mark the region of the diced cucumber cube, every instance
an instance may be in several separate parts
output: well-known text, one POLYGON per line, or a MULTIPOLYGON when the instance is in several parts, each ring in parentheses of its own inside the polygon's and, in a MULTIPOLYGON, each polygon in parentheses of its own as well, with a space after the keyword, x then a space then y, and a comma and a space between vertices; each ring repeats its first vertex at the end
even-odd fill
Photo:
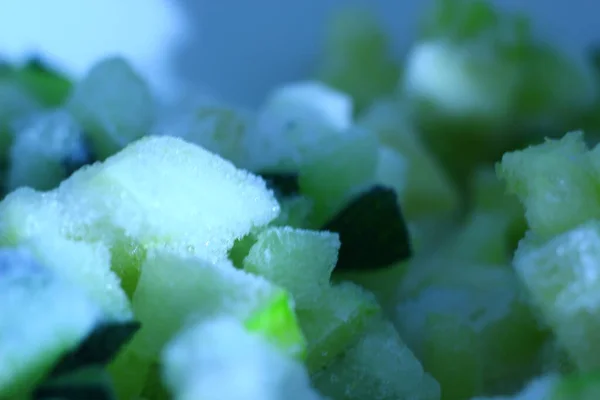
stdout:
POLYGON ((127 279, 128 293, 134 288, 144 247, 157 243, 168 244, 172 247, 179 247, 213 262, 224 260, 234 241, 250 232, 253 227, 264 225, 276 217, 279 212, 277 201, 261 179, 244 171, 236 169, 232 164, 201 148, 177 138, 164 136, 143 138, 102 163, 81 169, 60 185, 57 191, 59 200, 79 227, 78 236, 85 240, 101 240, 110 245, 112 251, 120 250, 124 265, 118 272, 123 280, 127 279))
POLYGON ((67 103, 67 108, 84 128, 93 148, 94 152, 100 159, 104 159, 114 154, 130 143, 148 133, 154 121, 155 105, 153 97, 148 86, 133 68, 123 59, 119 57, 111 57, 103 60, 95 64, 81 81, 76 84, 67 103))
POLYGON ((390 44, 387 36, 376 17, 366 9, 355 7, 345 7, 340 11, 336 12, 329 26, 325 43, 325 53, 317 74, 320 79, 335 88, 351 95, 355 103, 356 110, 359 111, 370 105, 375 99, 393 93, 398 83, 400 75, 400 68, 390 54, 390 44))
POLYGON ((244 269, 249 272, 255 273, 284 288, 292 294, 297 307, 302 308, 311 308, 316 307, 315 301, 320 292, 329 287, 329 280, 337 259, 340 242, 337 234, 325 232, 294 229, 289 227, 275 227, 266 229, 258 235, 257 240, 244 261, 244 269))
POLYGON ((312 376, 315 387, 320 390, 323 394, 339 400, 359 400, 370 399, 377 400, 400 399, 409 399, 436 400, 440 399, 440 389, 438 383, 425 373, 420 363, 408 347, 404 344, 391 324, 382 320, 376 320, 371 322, 368 330, 360 341, 335 362, 325 370, 312 376))
POLYGON ((31 118, 16 135, 10 153, 10 163, 7 180, 7 189, 11 191, 22 186, 27 186, 39 190, 49 190, 55 187, 70 174, 90 160, 90 156, 84 140, 82 131, 78 124, 65 111, 51 111, 31 118))
POLYGON ((28 249, 44 265, 71 283, 83 289, 92 301, 96 302, 109 317, 121 320, 130 318, 132 314, 129 302, 121 286, 121 281, 111 269, 111 254, 104 244, 97 242, 88 243, 69 239, 72 224, 77 224, 76 220, 70 220, 52 193, 37 192, 29 188, 21 188, 9 194, 0 204, 0 245, 22 246, 28 249))
POLYGON ((559 342, 565 349, 580 370, 588 371, 600 367, 600 352, 595 338, 600 331, 596 316, 600 313, 600 222, 591 221, 560 235, 541 245, 537 244, 535 239, 528 238, 522 241, 515 255, 514 264, 516 271, 527 288, 532 300, 541 311, 544 318, 556 335, 559 342))
POLYGON ((352 120, 352 100, 345 94, 337 91, 321 83, 309 81, 291 84, 281 87, 271 94, 261 108, 257 117, 255 145, 250 146, 255 150, 256 156, 260 156, 265 159, 263 169, 275 170, 279 172, 296 172, 299 168, 321 153, 323 147, 340 140, 351 126, 352 120))
POLYGON ((542 238, 548 238, 567 231, 593 218, 600 218, 600 185, 595 176, 592 164, 585 145, 582 132, 571 132, 559 140, 547 140, 542 144, 518 151, 505 154, 497 168, 498 175, 506 183, 508 191, 518 196, 525 207, 526 216, 530 229, 542 238))
POLYGON ((425 330, 424 349, 424 354, 421 360, 425 369, 435 377, 442 389, 442 399, 467 399, 481 392, 483 381, 483 364, 482 355, 479 351, 479 338, 470 326, 456 316, 432 313, 427 318, 425 330))
POLYGON ((69 284, 38 263, 30 253, 23 249, 2 248, 0 254, 0 325, 0 398, 20 398, 27 395, 53 366, 63 354, 76 347, 91 331, 102 316, 100 310, 76 287, 69 284))
POLYGON ((404 179, 400 180, 400 175, 393 179, 399 183, 391 187, 403 188, 398 194, 405 214, 409 220, 417 218, 429 217, 433 214, 445 214, 454 212, 457 208, 459 203, 459 197, 456 189, 449 180, 437 161, 421 142, 414 129, 409 123, 406 111, 395 100, 379 100, 359 119, 358 124, 374 133, 388 150, 379 156, 379 174, 390 173, 390 169, 394 169, 397 174, 403 174, 404 179), (402 171, 401 165, 405 165, 406 170, 402 171))
POLYGON ((377 138, 371 132, 359 129, 347 133, 336 145, 329 148, 300 169, 299 184, 301 193, 315 201, 315 207, 313 217, 315 225, 320 225, 324 223, 343 207, 346 202, 375 180, 375 174, 377 169, 379 144, 377 138))
POLYGON ((360 338, 369 323, 372 316, 380 313, 380 308, 372 294, 351 283, 344 282, 327 289, 316 296, 314 305, 310 308, 298 308, 297 313, 302 329, 306 336, 308 346, 307 351, 306 364, 310 372, 316 372, 330 364, 360 338))
POLYGON ((242 109, 238 109, 213 101, 197 101, 190 105, 182 106, 173 112, 166 115, 153 130, 153 134, 175 136, 203 147, 207 150, 213 152, 230 161, 240 168, 251 168, 254 160, 249 159, 250 136, 249 132, 254 123, 254 115, 242 109))
POLYGON ((264 400, 278 400, 284 398, 292 400, 317 400, 321 398, 312 388, 307 374, 302 365, 284 355, 258 335, 250 333, 234 318, 218 317, 188 327, 174 338, 167 346, 162 354, 163 374, 166 385, 171 389, 174 399, 181 400, 259 399, 264 400))
POLYGON ((225 263, 216 265, 195 257, 166 249, 157 248, 150 251, 142 267, 142 274, 133 298, 133 306, 136 317, 142 322, 142 329, 133 341, 136 352, 146 358, 155 359, 163 346, 178 330, 191 320, 203 320, 218 315, 229 315, 247 323, 274 342, 283 346, 283 350, 291 354, 301 354, 304 350, 304 340, 296 324, 293 311, 288 312, 285 308, 292 308, 288 298, 282 296, 282 290, 264 279, 235 268, 230 264, 225 263), (295 339, 295 344, 289 341, 295 339))

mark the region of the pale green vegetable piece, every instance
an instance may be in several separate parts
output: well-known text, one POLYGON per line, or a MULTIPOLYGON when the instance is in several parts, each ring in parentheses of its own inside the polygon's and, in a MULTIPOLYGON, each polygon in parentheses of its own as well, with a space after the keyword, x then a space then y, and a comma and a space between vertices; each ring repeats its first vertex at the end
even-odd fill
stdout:
POLYGON ((250 146, 256 160, 262 159, 262 166, 257 166, 257 169, 281 172, 295 172, 303 165, 321 153, 323 147, 339 141, 352 124, 352 100, 345 94, 318 82, 308 81, 285 85, 271 93, 258 112, 256 131, 250 146))
POLYGON ((0 244, 14 246, 29 238, 38 236, 57 235, 67 235, 74 222, 63 217, 63 207, 57 201, 53 193, 38 192, 30 188, 24 187, 16 190, 8 194, 0 203, 0 244))
POLYGON ((82 80, 76 84, 66 106, 76 119, 84 128, 92 145, 94 152, 100 159, 104 159, 114 154, 130 143, 148 133, 154 121, 155 105, 153 97, 148 86, 128 62, 119 57, 112 57, 100 61, 93 66, 82 80))
POLYGON ((387 175, 387 180, 392 180, 397 183, 393 186, 398 192, 403 212, 408 219, 429 217, 433 214, 445 214, 454 212, 458 208, 459 197, 456 189, 445 174, 438 162, 421 142, 413 127, 409 124, 406 112, 401 105, 394 101, 385 99, 377 102, 359 119, 358 124, 374 133, 385 147, 380 150, 378 172, 379 179, 387 175), (393 172, 397 177, 390 176, 393 172))
POLYGON ((10 151, 10 164, 7 179, 7 189, 11 191, 22 186, 27 186, 39 190, 49 190, 55 187, 73 171, 88 161, 89 156, 81 129, 67 112, 60 110, 47 112, 33 117, 16 133, 14 141, 10 151))
POLYGON ((345 134, 344 138, 339 141, 335 146, 331 146, 300 169, 299 180, 300 192, 314 201, 315 205, 313 217, 313 223, 318 226, 324 223, 341 209, 347 201, 374 182, 377 169, 379 144, 377 138, 371 132, 361 129, 353 129, 345 134))
POLYGON ((436 378, 442 388, 442 399, 466 399, 480 392, 483 382, 483 364, 482 355, 479 350, 479 339, 471 327, 455 315, 447 314, 431 314, 427 317, 425 333, 423 356, 421 360, 424 368, 436 378))
POLYGON ((306 196, 298 195, 294 195, 292 196, 284 197, 279 200, 281 211, 278 217, 269 224, 272 226, 288 226, 300 229, 311 229, 311 218, 314 208, 314 201, 306 196))
POLYGON ((590 221, 540 245, 532 235, 522 241, 515 255, 514 264, 516 271, 528 290, 534 304, 540 309, 545 320, 552 328, 559 342, 565 349, 580 370, 588 371, 600 367, 600 353, 596 338, 600 331, 596 316, 600 314, 600 222, 590 221))
POLYGON ((394 322, 401 335, 418 357, 422 358, 424 354, 424 339, 429 315, 450 315, 455 317, 477 337, 477 351, 482 354, 484 384, 486 389, 495 390, 517 382, 530 374, 537 362, 539 352, 547 336, 530 311, 515 274, 505 265, 496 266, 492 265, 470 264, 457 261, 451 262, 443 258, 429 264, 416 264, 417 272, 406 275, 399 289, 396 308, 392 314, 394 322))
POLYGON ((412 101, 426 105, 435 113, 444 117, 459 118, 473 118, 474 120, 499 121, 506 120, 513 108, 513 101, 519 85, 519 70, 514 63, 499 56, 495 48, 488 43, 459 44, 445 39, 434 39, 420 43, 414 47, 408 56, 401 88, 403 93, 412 101), (444 64, 444 68, 438 67, 444 64))
POLYGON ((377 98, 393 93, 400 76, 400 67, 391 56, 389 40, 376 17, 366 9, 355 7, 345 7, 340 11, 336 12, 329 26, 325 43, 325 52, 317 73, 319 79, 336 88, 352 96, 358 110, 362 110, 377 98))
POLYGON ((295 229, 288 227, 276 227, 267 229, 259 234, 255 243, 244 261, 244 269, 249 272, 255 273, 284 288, 292 294, 298 308, 311 308, 316 307, 315 301, 320 292, 330 287, 329 279, 337 261, 337 256, 340 245, 339 237, 336 233, 295 229))
POLYGON ((68 233, 78 222, 70 219, 52 193, 37 192, 29 188, 21 188, 9 194, 0 204, 0 245, 23 246, 30 250, 39 261, 57 274, 84 290, 92 301, 96 302, 108 316, 119 320, 128 319, 132 316, 130 304, 121 286, 121 281, 111 269, 111 255, 108 248, 103 243, 97 242, 89 243, 73 240, 68 233))
POLYGON ((142 265, 142 274, 133 298, 133 306, 136 317, 142 322, 142 329, 132 342, 137 353, 147 358, 156 359, 163 345, 190 320, 205 320, 211 317, 224 314, 232 316, 242 322, 249 321, 249 325, 262 333, 275 343, 280 344, 288 354, 298 355, 304 351, 304 340, 296 324, 294 312, 281 314, 281 306, 293 309, 290 298, 282 297, 283 290, 260 277, 235 268, 226 262, 217 265, 195 257, 167 249, 156 248, 149 252, 145 261, 142 265), (259 313, 266 313, 263 320, 256 320, 259 313), (269 322, 269 313, 274 319, 269 322), (289 341, 291 333, 293 340, 289 341), (274 330, 270 329, 274 323, 274 330))
POLYGON ((368 317, 380 311, 373 295, 350 283, 345 283, 331 287, 329 280, 336 263, 340 242, 336 233, 303 230, 286 227, 266 229, 258 235, 257 241, 244 261, 245 270, 262 276, 290 292, 294 299, 299 320, 308 341, 307 358, 306 362, 310 371, 316 371, 330 363, 358 338, 364 329, 368 317))
POLYGON ((119 253, 121 267, 115 267, 130 294, 135 287, 140 263, 143 259, 144 247, 157 243, 167 244, 201 256, 211 262, 224 261, 235 240, 247 234, 255 227, 267 224, 279 214, 279 207, 275 198, 262 179, 236 168, 229 162, 197 146, 173 137, 145 137, 103 162, 81 169, 61 184, 57 190, 59 200, 68 211, 71 218, 80 224, 77 236, 89 241, 102 240, 110 246, 113 253, 119 253))
POLYGON ((506 183, 508 191, 518 196, 524 205, 527 221, 531 230, 542 239, 548 238, 567 231, 591 219, 600 218, 600 185, 594 174, 593 166, 588 155, 582 132, 571 132, 559 140, 547 140, 542 144, 518 151, 505 154, 497 168, 498 175, 506 183))
POLYGON ((161 119, 153 130, 153 134, 175 136, 203 147, 209 151, 213 152, 232 162, 237 166, 243 168, 249 168, 253 166, 252 160, 249 159, 248 149, 251 144, 251 139, 249 133, 255 122, 255 116, 244 109, 240 109, 211 100, 195 101, 191 104, 184 104, 161 119))
POLYGON ((318 400, 322 397, 312 388, 306 371, 301 364, 286 356, 258 335, 250 333, 234 318, 217 316, 204 322, 187 327, 168 344, 162 354, 163 372, 164 381, 171 390, 175 400, 219 400, 223 399, 238 400, 279 400, 284 398, 292 400, 318 400))
POLYGON ((313 376, 314 386, 324 394, 338 400, 362 400, 366 399, 381 400, 406 400, 411 399, 434 400, 440 399, 440 389, 438 383, 424 372, 420 363, 408 347, 404 344, 391 324, 382 320, 374 320, 369 324, 369 328, 362 338, 341 357, 325 370, 313 376))
POLYGON ((308 343, 306 364, 310 372, 316 372, 330 364, 360 338, 368 325, 372 316, 380 313, 380 309, 374 296, 358 286, 348 282, 344 282, 323 291, 315 296, 313 308, 298 308, 297 314, 308 343))
POLYGON ((3 248, 0 253, 0 342, 0 398, 20 398, 25 397, 63 354, 76 347, 91 331, 102 316, 101 311, 86 297, 84 293, 44 267, 26 250, 3 248))

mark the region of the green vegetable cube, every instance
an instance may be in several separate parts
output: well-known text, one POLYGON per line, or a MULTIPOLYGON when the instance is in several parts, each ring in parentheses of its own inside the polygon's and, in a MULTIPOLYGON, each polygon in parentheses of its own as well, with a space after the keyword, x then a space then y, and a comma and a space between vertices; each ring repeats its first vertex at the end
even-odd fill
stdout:
POLYGON ((498 175, 506 183, 508 191, 518 196, 525 207, 526 216, 530 229, 543 239, 565 232, 593 218, 600 218, 600 186, 593 169, 581 132, 571 132, 559 140, 547 140, 542 144, 518 151, 505 154, 497 168, 498 175))
POLYGON ((438 383, 424 372, 420 363, 410 350, 402 341, 392 325, 382 320, 371 321, 368 330, 362 339, 334 363, 325 370, 313 376, 313 381, 315 385, 323 394, 339 400, 362 400, 367 399, 380 400, 413 398, 427 400, 436 400, 440 398, 440 389, 438 383))
POLYGON ((600 367, 600 351, 596 338, 600 332, 597 320, 600 313, 600 254, 600 222, 590 221, 539 246, 535 238, 529 237, 521 243, 515 255, 514 263, 515 269, 526 286, 533 301, 541 311, 543 316, 556 335, 559 343, 564 347, 571 358, 581 370, 590 370, 600 367))
POLYGON ((291 303, 282 290, 264 279, 235 268, 229 263, 214 264, 195 257, 165 248, 157 248, 151 250, 142 266, 142 274, 133 298, 133 306, 136 317, 142 322, 142 329, 133 342, 136 352, 146 358, 155 359, 166 342, 189 321, 206 319, 218 315, 228 315, 248 324, 249 328, 254 329, 282 347, 288 354, 299 355, 304 351, 304 339, 296 323, 291 303))
POLYGON ((104 159, 114 154, 130 143, 148 133, 154 121, 155 105, 153 97, 148 86, 133 68, 123 59, 119 57, 112 57, 100 61, 93 66, 82 80, 76 84, 66 105, 68 109, 84 128, 92 145, 94 152, 100 159, 104 159))

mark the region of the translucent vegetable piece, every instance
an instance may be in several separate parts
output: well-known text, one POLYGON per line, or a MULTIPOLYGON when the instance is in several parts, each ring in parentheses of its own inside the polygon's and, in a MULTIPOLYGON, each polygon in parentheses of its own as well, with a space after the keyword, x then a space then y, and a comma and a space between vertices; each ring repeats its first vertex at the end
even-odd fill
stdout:
POLYGON ((333 364, 323 371, 313 376, 314 386, 324 394, 338 400, 356 400, 369 398, 375 400, 410 399, 436 400, 440 398, 440 388, 436 381, 425 373, 421 365, 409 349, 402 341, 392 325, 382 320, 371 322, 368 330, 362 339, 333 364))
POLYGON ((131 399, 135 398, 141 394, 151 366, 152 361, 137 354, 130 344, 122 349, 115 359, 109 365, 107 369, 111 376, 118 399, 131 399))
POLYGON ((379 100, 358 121, 359 125, 373 132, 385 146, 380 152, 379 159, 378 176, 381 180, 383 175, 395 172, 397 177, 388 178, 398 183, 390 185, 397 189, 403 211, 408 219, 420 218, 434 214, 452 213, 458 206, 459 197, 456 189, 448 179, 441 167, 420 141, 413 127, 411 127, 402 106, 391 100, 379 100))
POLYGON ((150 252, 142 266, 142 274, 133 298, 133 306, 135 314, 142 324, 142 329, 132 343, 135 347, 135 351, 146 358, 155 359, 163 346, 172 336, 190 320, 203 320, 218 315, 230 315, 242 322, 247 321, 249 325, 265 336, 271 335, 270 340, 283 346, 283 350, 291 354, 302 354, 304 341, 295 320, 293 311, 287 312, 285 308, 293 307, 287 298, 282 298, 282 290, 264 279, 234 268, 231 264, 226 263, 215 265, 203 260, 173 251, 159 248, 150 252), (284 313, 280 312, 283 305, 284 313))
POLYGON ((582 132, 571 132, 559 140, 547 140, 542 144, 518 151, 505 154, 497 168, 498 176, 506 183, 508 191, 518 196, 525 207, 526 216, 530 229, 543 239, 565 232, 591 219, 600 217, 600 186, 595 177, 592 164, 588 155, 582 132))
POLYGON ((251 149, 256 159, 263 158, 261 170, 271 170, 279 172, 296 172, 298 168, 320 154, 324 145, 328 145, 339 140, 344 132, 351 127, 352 119, 352 100, 346 95, 318 82, 309 81, 292 84, 281 87, 271 94, 261 108, 257 117, 256 135, 251 145, 251 149))
POLYGON ((153 130, 153 134, 175 136, 203 147, 209 151, 213 152, 232 162, 237 166, 243 168, 250 168, 254 166, 249 158, 248 149, 250 142, 249 132, 254 123, 254 115, 244 110, 225 105, 215 101, 199 100, 190 104, 186 104, 164 117, 153 130))
POLYGON ((483 363, 482 356, 479 352, 479 338, 470 326, 466 324, 454 315, 430 314, 427 318, 424 343, 424 354, 421 359, 424 368, 436 378, 442 388, 442 399, 466 399, 480 393, 483 383, 483 363))
POLYGON ((317 400, 321 398, 311 387, 308 375, 300 364, 284 355, 258 335, 251 334, 235 319, 224 317, 218 317, 205 322, 188 327, 170 342, 163 353, 162 359, 164 367, 163 374, 166 383, 177 400, 214 399, 249 400, 253 399, 274 400, 285 398, 292 400, 317 400))
POLYGON ((26 397, 44 375, 63 354, 75 347, 94 327, 101 317, 100 310, 77 288, 65 282, 38 263, 30 253, 23 249, 2 248, 0 252, 0 303, 2 310, 0 314, 0 394, 1 398, 19 398, 26 397))
POLYGON ((274 283, 288 290, 293 296, 298 308, 312 308, 316 306, 315 299, 321 292, 329 287, 329 280, 337 259, 337 255, 340 245, 338 235, 334 233, 294 229, 289 227, 269 228, 259 234, 256 243, 251 249, 244 261, 245 270, 262 276, 274 283))
POLYGON ((324 223, 343 207, 344 203, 375 180, 378 158, 378 142, 376 137, 370 132, 358 129, 347 133, 343 140, 328 149, 300 169, 299 182, 300 190, 302 194, 312 199, 315 203, 313 218, 313 223, 318 226, 324 223))
POLYGON ((67 104, 69 110, 83 127, 89 139, 95 153, 100 159, 104 159, 114 154, 130 143, 144 135, 148 134, 154 120, 155 104, 149 88, 142 78, 138 74, 125 60, 119 57, 111 57, 103 60, 95 64, 81 81, 76 84, 67 104))
POLYGON ((91 160, 80 126, 64 111, 51 111, 33 117, 16 135, 10 151, 10 163, 7 180, 7 189, 11 191, 22 186, 27 186, 39 190, 49 190, 55 187, 72 172, 91 160))
POLYGON ((361 337, 369 323, 372 316, 378 314, 380 310, 375 298, 372 294, 351 283, 345 282, 334 286, 316 295, 313 308, 298 308, 297 313, 302 329, 306 336, 308 346, 307 350, 306 365, 310 372, 318 371, 330 364, 361 337))
POLYGON ((319 79, 337 89, 349 94, 354 99, 356 111, 362 110, 378 98, 393 93, 400 76, 400 68, 392 57, 390 51, 390 44, 387 36, 376 17, 366 9, 355 7, 345 7, 335 14, 329 26, 325 43, 325 51, 320 67, 317 72, 319 79))
POLYGON ((551 326, 559 342, 565 349, 580 370, 589 371, 600 366, 600 352, 597 348, 595 339, 600 329, 595 317, 600 311, 600 300, 598 296, 600 284, 598 261, 600 257, 600 222, 591 221, 562 234, 541 245, 531 236, 522 241, 515 255, 514 263, 515 269, 526 286, 533 301, 540 310, 547 323, 551 326))

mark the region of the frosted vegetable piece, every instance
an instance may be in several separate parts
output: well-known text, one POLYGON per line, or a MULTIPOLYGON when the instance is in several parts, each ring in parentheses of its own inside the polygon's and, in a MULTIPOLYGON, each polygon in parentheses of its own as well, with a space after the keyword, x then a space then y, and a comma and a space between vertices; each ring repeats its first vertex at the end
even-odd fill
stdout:
POLYGON ((52 193, 46 193, 38 192, 30 188, 20 188, 8 194, 0 203, 0 245, 17 245, 22 241, 33 236, 60 235, 69 231, 73 222, 63 217, 63 208, 52 193))
POLYGON ((346 202, 367 186, 375 181, 375 176, 377 168, 379 144, 375 135, 368 131, 361 129, 349 131, 335 146, 330 147, 317 157, 300 169, 299 184, 301 194, 311 198, 315 203, 313 219, 316 226, 324 223, 343 207, 346 202))
POLYGON ((440 396, 440 388, 436 381, 425 373, 420 363, 410 350, 402 341, 391 324, 382 320, 377 320, 372 322, 363 337, 341 357, 325 370, 313 376, 314 385, 323 394, 339 400, 370 399, 377 400, 400 399, 406 399, 410 398, 428 400, 438 400, 440 396))
POLYGON ((84 78, 76 84, 70 98, 67 102, 67 107, 79 123, 84 127, 95 153, 100 159, 104 159, 120 150, 129 143, 149 133, 154 118, 155 106, 152 94, 148 86, 133 68, 123 59, 119 57, 111 57, 103 60, 93 65, 84 78))
POLYGON ((10 163, 8 173, 8 190, 13 190, 22 186, 27 186, 39 190, 49 190, 55 187, 64 179, 74 171, 90 160, 90 156, 84 139, 82 130, 67 112, 61 110, 48 112, 32 117, 17 133, 10 152, 10 163))
POLYGON ((278 227, 267 229, 259 234, 255 243, 244 261, 244 269, 249 272, 255 273, 284 288, 292 294, 297 307, 302 308, 313 307, 319 292, 329 287, 329 279, 337 261, 337 256, 340 245, 339 236, 334 233, 295 229, 288 227, 278 227))
POLYGON ((72 213, 77 216, 86 229, 81 235, 88 236, 95 231, 105 235, 122 236, 121 241, 129 241, 142 246, 154 243, 167 243, 180 246, 211 261, 221 260, 225 258, 235 239, 242 237, 254 227, 265 225, 278 215, 279 207, 271 191, 267 189, 263 180, 242 170, 236 169, 232 164, 201 148, 177 138, 164 136, 160 137, 146 137, 132 144, 103 163, 79 170, 59 187, 59 197, 72 213))
POLYGON ((55 235, 46 235, 34 237, 22 242, 22 246, 30 250, 41 263, 62 277, 83 290, 88 295, 89 299, 95 303, 101 308, 108 318, 119 320, 130 320, 133 316, 129 300, 121 286, 120 280, 111 269, 111 256, 107 247, 101 243, 89 243, 72 241, 55 235))
POLYGON ((515 255, 514 264, 516 271, 528 290, 529 294, 556 335, 559 343, 563 346, 580 370, 591 370, 600 366, 600 350, 595 339, 600 333, 600 328, 597 322, 600 311, 600 222, 590 221, 549 241, 542 245, 537 245, 532 237, 522 241, 515 255))
POLYGON ((345 94, 318 82, 307 81, 286 85, 271 93, 266 102, 262 106, 257 117, 255 144, 251 146, 257 157, 261 155, 265 160, 263 169, 296 172, 297 168, 309 161, 322 151, 322 147, 338 140, 346 130, 350 128, 352 121, 352 100, 345 94))
POLYGON ((506 183, 508 191, 518 196, 525 207, 527 221, 531 230, 542 238, 548 238, 569 230, 590 219, 600 218, 600 186, 595 176, 581 132, 571 132, 559 140, 547 140, 542 144, 518 151, 505 154, 497 168, 498 175, 506 183))
POLYGON ((171 390, 175 400, 193 400, 197 399, 216 400, 224 399, 239 400, 279 400, 283 398, 294 400, 317 400, 321 398, 311 386, 308 374, 301 364, 287 357, 260 336, 248 332, 235 318, 217 317, 188 327, 176 336, 167 346, 162 354, 163 374, 165 383, 171 390))
POLYGON ((87 336, 101 317, 101 312, 79 289, 64 281, 36 261, 30 253, 23 249, 1 248, 0 256, 0 355, 0 398, 26 398, 28 393, 63 354, 77 346, 81 340, 87 336))
POLYGON ((134 313, 141 322, 142 328, 132 343, 139 354, 147 358, 155 359, 164 344, 181 328, 190 320, 204 320, 213 316, 225 314, 247 323, 252 328, 267 336, 274 342, 283 346, 286 352, 296 355, 303 352, 304 340, 295 321, 294 313, 285 309, 293 306, 282 290, 264 279, 235 268, 231 263, 214 264, 188 255, 182 255, 170 250, 157 248, 150 251, 142 267, 142 274, 133 298, 134 313), (290 338, 297 340, 294 344, 290 338))
POLYGON ((391 100, 380 100, 373 104, 359 120, 358 124, 376 135, 385 147, 379 156, 378 177, 389 176, 394 172, 396 184, 390 185, 397 189, 404 213, 409 219, 429 217, 433 214, 444 214, 453 212, 458 208, 459 198, 457 190, 452 184, 437 161, 422 143, 410 123, 407 113, 400 104, 391 100))
POLYGON ((297 314, 308 344, 306 362, 309 371, 313 372, 318 371, 331 363, 361 336, 373 315, 379 314, 380 310, 375 298, 372 294, 351 283, 345 282, 328 289, 317 295, 311 308, 298 309, 297 314))

